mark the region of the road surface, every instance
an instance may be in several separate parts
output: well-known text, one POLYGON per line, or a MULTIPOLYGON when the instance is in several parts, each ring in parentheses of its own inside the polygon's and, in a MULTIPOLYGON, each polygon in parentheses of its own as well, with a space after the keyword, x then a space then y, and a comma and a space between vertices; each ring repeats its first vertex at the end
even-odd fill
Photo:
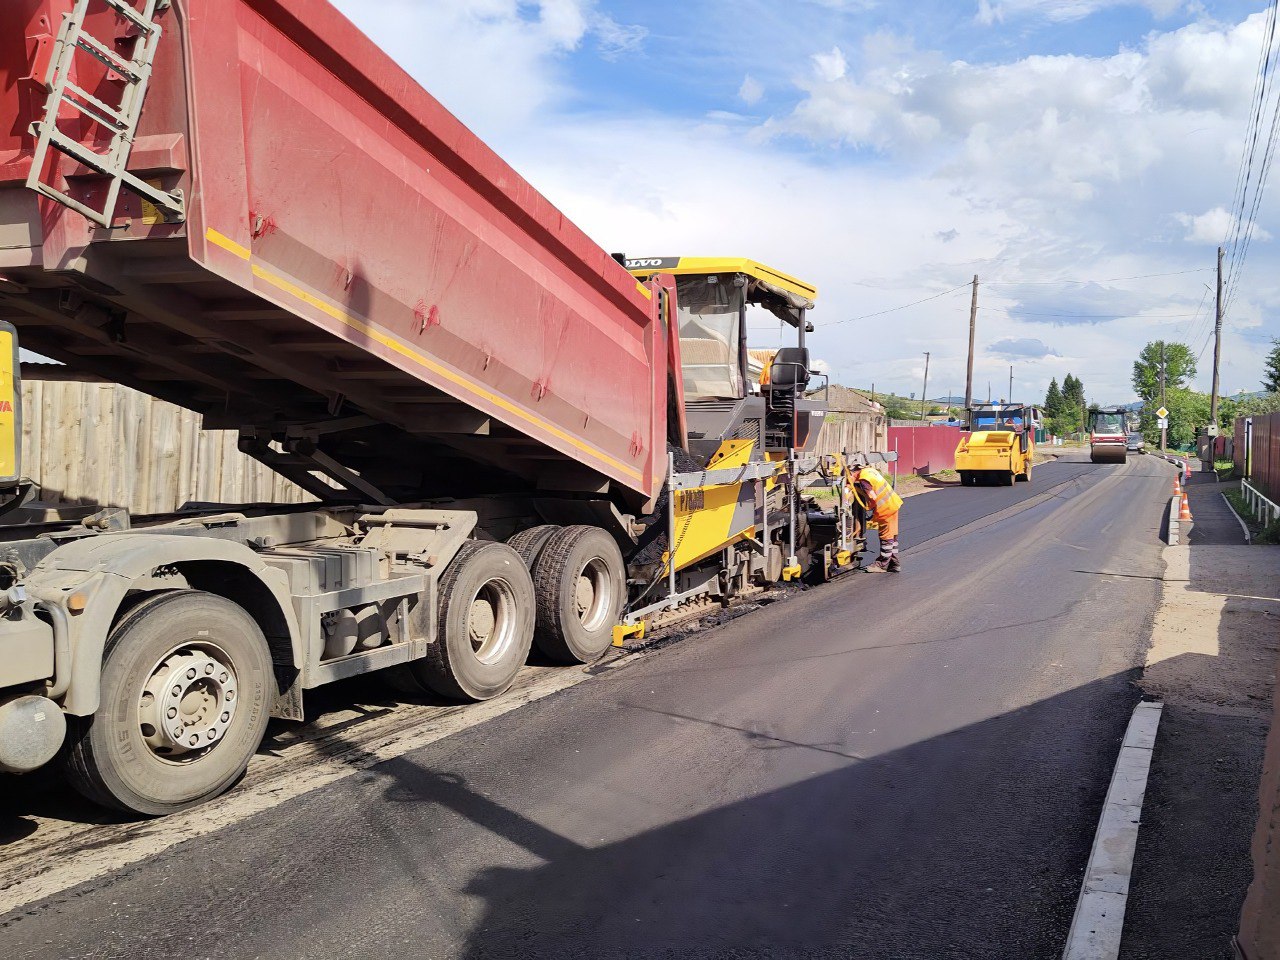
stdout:
POLYGON ((306 792, 233 823, 0 916, 0 955, 19 957, 666 957, 1051 958, 1061 951, 1116 751, 1137 695, 1131 684, 1148 639, 1161 573, 1159 537, 1173 468, 1139 457, 1122 466, 1061 461, 1038 466, 1031 486, 944 489, 908 499, 903 514, 904 574, 847 577, 689 638, 524 707, 306 792))

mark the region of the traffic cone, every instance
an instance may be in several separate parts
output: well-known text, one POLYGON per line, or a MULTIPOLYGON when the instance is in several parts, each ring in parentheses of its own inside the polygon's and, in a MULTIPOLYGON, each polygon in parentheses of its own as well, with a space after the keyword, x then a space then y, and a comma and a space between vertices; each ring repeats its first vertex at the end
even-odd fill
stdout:
POLYGON ((1179 519, 1183 521, 1191 521, 1193 518, 1189 506, 1189 501, 1186 493, 1184 490, 1181 496, 1181 504, 1180 508, 1179 519))
POLYGON ((1173 497, 1180 497, 1182 494, 1179 475, 1175 475, 1173 483, 1173 497))

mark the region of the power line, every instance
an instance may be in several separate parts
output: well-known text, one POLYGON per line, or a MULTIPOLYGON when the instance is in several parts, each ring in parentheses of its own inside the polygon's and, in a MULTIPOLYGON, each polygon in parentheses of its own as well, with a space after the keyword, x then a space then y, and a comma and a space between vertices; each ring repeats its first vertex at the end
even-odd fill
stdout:
POLYGON ((1245 136, 1246 142, 1232 202, 1233 221, 1223 245, 1230 248, 1230 254, 1224 312, 1234 303, 1253 236, 1274 153, 1277 134, 1280 130, 1280 97, 1276 98, 1271 110, 1271 122, 1256 179, 1253 173, 1260 137, 1264 128, 1263 117, 1272 98, 1273 80, 1280 57, 1276 55, 1275 38, 1280 0, 1273 0, 1269 5, 1263 48, 1260 54, 1260 65, 1254 88, 1255 98, 1245 136))
POLYGON ((1182 333, 1182 339, 1189 339, 1192 329, 1197 326, 1197 319, 1203 310, 1209 291, 1207 284, 1205 290, 1197 307, 1195 313, 1185 327, 1182 333))
MULTIPOLYGON (((1253 88, 1250 99, 1249 118, 1245 133, 1244 143, 1230 207, 1231 212, 1243 214, 1246 200, 1248 183, 1251 179, 1253 158, 1256 153, 1257 138, 1261 125, 1261 118, 1266 98, 1266 81, 1271 50, 1271 35, 1275 27, 1276 8, 1273 3, 1268 10, 1267 23, 1263 31, 1266 38, 1260 47, 1253 88)), ((1240 215, 1236 215, 1229 229, 1226 246, 1230 246, 1230 262, 1234 268, 1242 220, 1240 215)))
POLYGON ((953 294, 961 290, 967 290, 971 284, 967 282, 952 289, 899 306, 857 317, 820 324, 815 324, 816 327, 827 327, 869 319, 900 311, 953 294))

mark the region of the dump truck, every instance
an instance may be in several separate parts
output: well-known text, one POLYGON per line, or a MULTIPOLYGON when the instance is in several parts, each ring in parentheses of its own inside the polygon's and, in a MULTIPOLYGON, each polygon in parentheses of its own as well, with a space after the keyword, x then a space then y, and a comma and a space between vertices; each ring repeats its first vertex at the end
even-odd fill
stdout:
POLYGON ((1090 447, 1091 463, 1126 463, 1129 448, 1128 411, 1123 408, 1113 408, 1093 409, 1089 413, 1090 447))
POLYGON ((1016 482, 1030 482, 1032 476, 1036 430, 1043 422, 1042 411, 1031 405, 990 403, 976 405, 969 410, 968 433, 958 443, 955 456, 956 469, 964 486, 983 484, 1012 485, 1016 482))
MULTIPOLYGON (((807 491, 817 484, 841 490, 866 453, 814 454, 824 404, 805 340, 817 290, 751 260, 628 259, 606 254, 324 0, 9 0, 0 7, 0 121, 0 481, 8 509, 22 505, 34 486, 21 472, 18 338, 29 350, 201 413, 206 427, 238 430, 240 448, 313 495, 312 504, 195 504, 168 516, 137 517, 112 504, 77 522, 0 527, 0 772, 27 773, 61 757, 70 783, 92 800, 139 815, 164 815, 216 797, 242 777, 271 717, 303 720, 307 690, 377 670, 399 689, 477 701, 503 694, 535 645, 553 662, 587 663, 652 628, 786 581, 856 570, 865 535, 847 498, 823 510, 807 491), (764 387, 750 378, 745 316, 765 309, 795 330, 795 345, 777 351, 764 387)), ((147 449, 123 449, 110 469, 127 470, 147 449)))

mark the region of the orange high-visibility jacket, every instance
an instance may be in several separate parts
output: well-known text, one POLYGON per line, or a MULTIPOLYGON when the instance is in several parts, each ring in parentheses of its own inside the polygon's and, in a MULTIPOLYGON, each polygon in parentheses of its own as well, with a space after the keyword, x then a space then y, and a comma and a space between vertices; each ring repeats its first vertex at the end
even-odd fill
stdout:
POLYGON ((857 481, 865 482, 870 488, 870 507, 877 521, 881 521, 898 512, 904 502, 883 475, 871 467, 863 467, 855 474, 855 490, 857 481))

